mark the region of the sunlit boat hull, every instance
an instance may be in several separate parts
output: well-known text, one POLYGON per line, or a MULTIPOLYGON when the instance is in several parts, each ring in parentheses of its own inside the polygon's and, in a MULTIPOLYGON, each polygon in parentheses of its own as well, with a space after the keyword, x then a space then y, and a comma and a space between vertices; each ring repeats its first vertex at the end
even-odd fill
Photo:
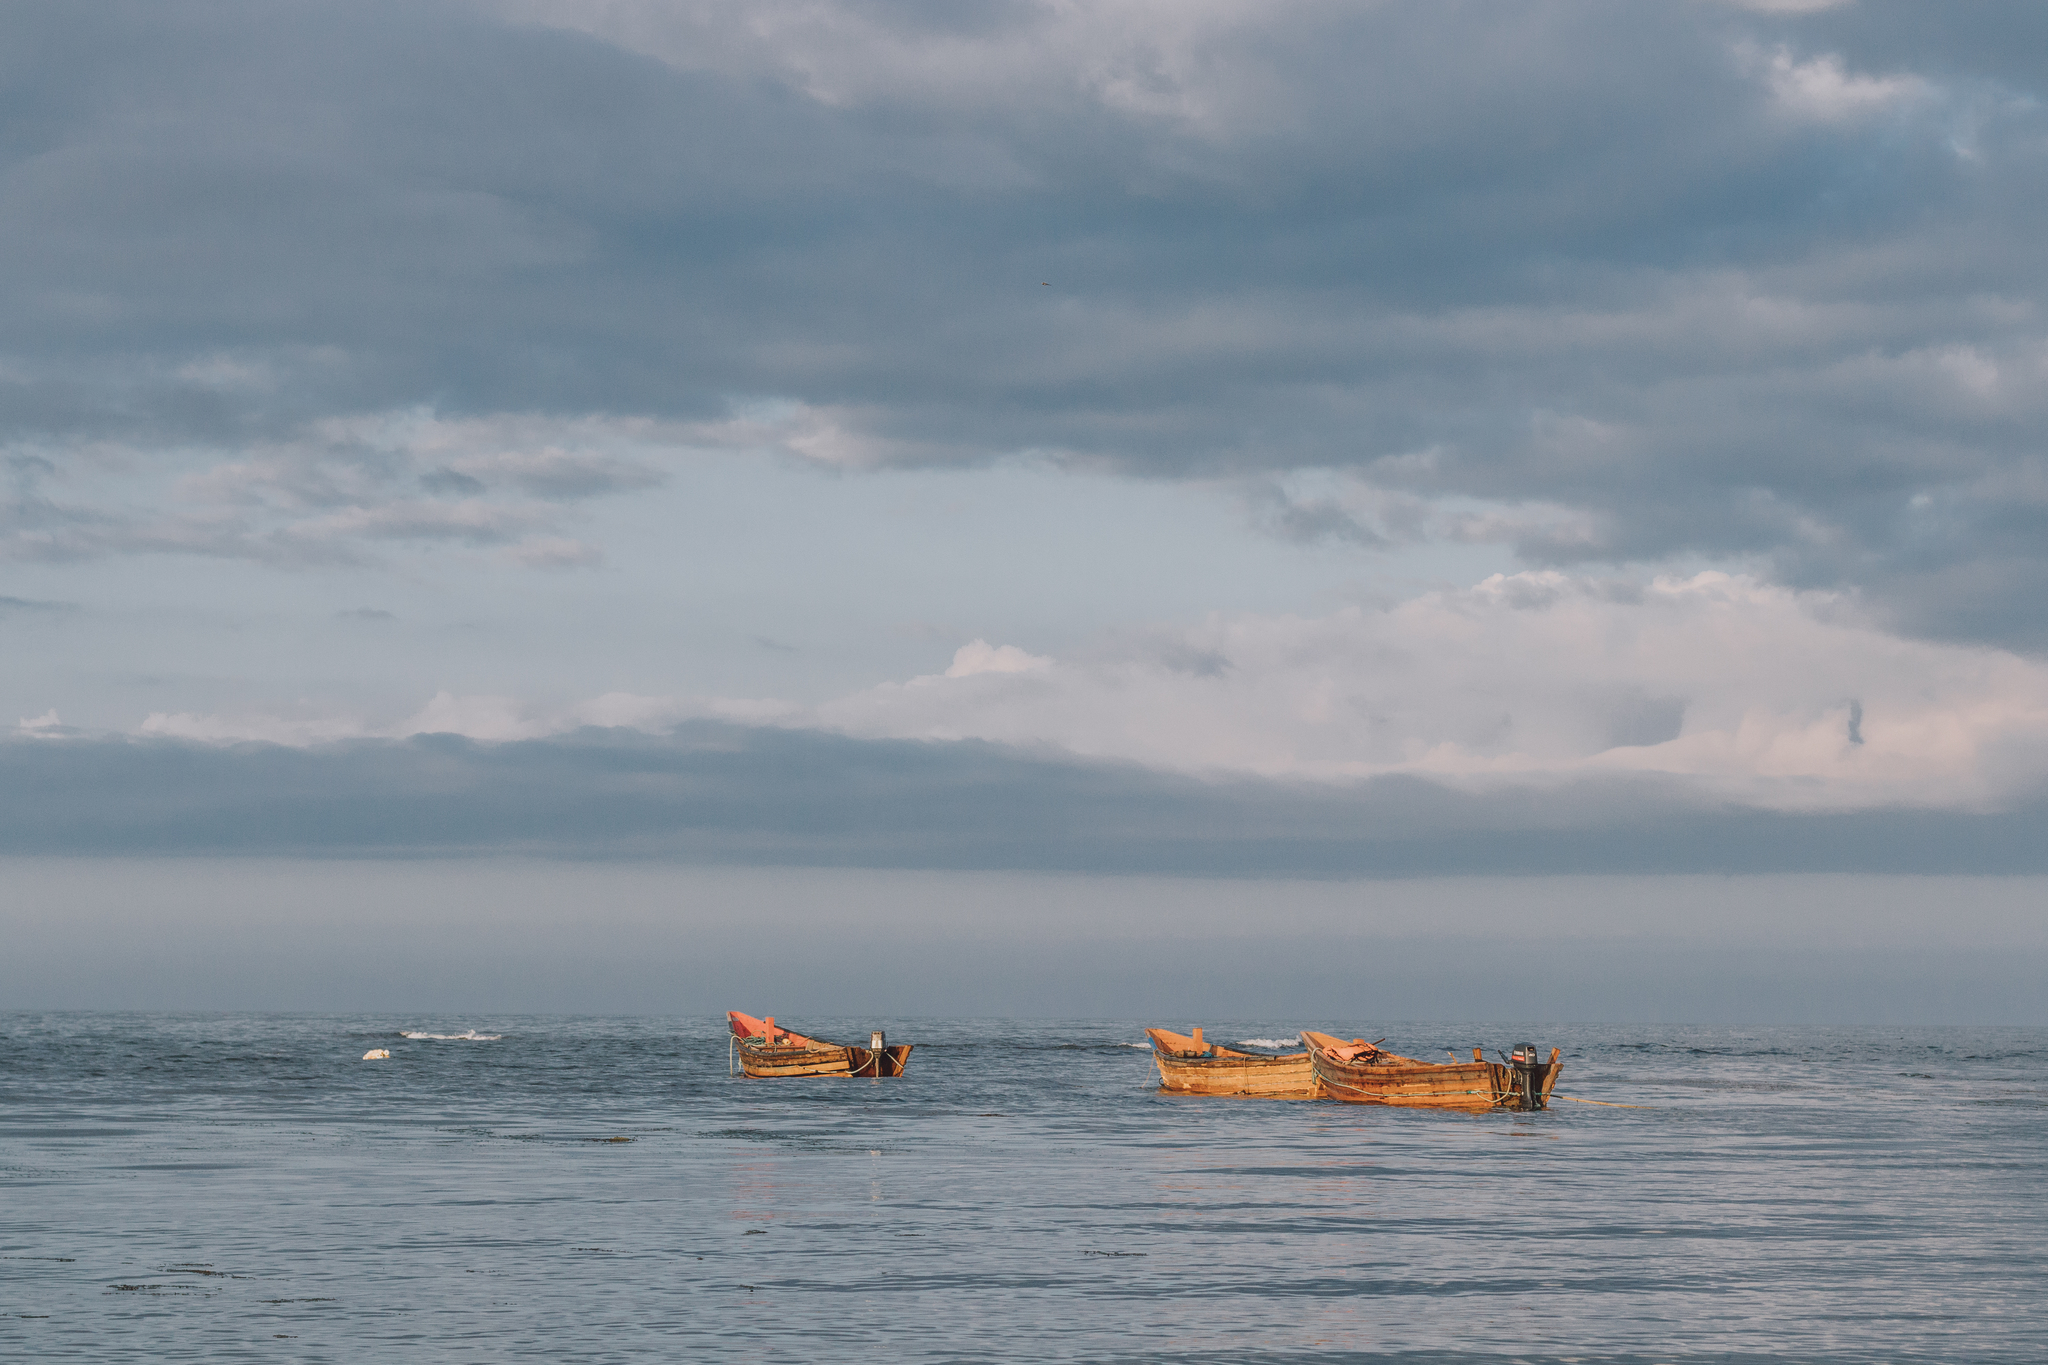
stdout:
POLYGON ((1191 1035, 1180 1035, 1163 1029, 1147 1028, 1163 1091, 1176 1094, 1294 1099, 1314 1099, 1319 1091, 1308 1052, 1269 1056, 1242 1052, 1203 1042, 1199 1028, 1191 1035))

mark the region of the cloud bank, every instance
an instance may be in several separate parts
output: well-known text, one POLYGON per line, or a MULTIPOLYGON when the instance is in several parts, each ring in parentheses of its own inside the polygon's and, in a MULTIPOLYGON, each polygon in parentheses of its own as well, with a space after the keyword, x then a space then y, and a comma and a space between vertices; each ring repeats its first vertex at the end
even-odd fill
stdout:
POLYGON ((1190 627, 1121 633, 1063 660, 976 640, 958 648, 949 668, 810 706, 765 699, 611 694, 565 705, 441 692, 414 714, 380 723, 353 716, 151 714, 138 729, 146 736, 297 743, 448 732, 486 741, 536 739, 597 725, 660 734, 677 723, 700 719, 831 732, 864 739, 979 740, 1068 759, 1104 760, 1193 777, 1309 780, 1335 785, 1399 774, 1466 791, 1536 790, 1586 779, 1656 775, 1701 801, 1776 810, 1846 810, 1895 807, 1995 810, 2048 784, 2048 664, 1992 647, 1909 640, 1874 626, 1855 601, 1711 572, 1646 585, 1538 570, 1318 618, 1219 614, 1190 627))

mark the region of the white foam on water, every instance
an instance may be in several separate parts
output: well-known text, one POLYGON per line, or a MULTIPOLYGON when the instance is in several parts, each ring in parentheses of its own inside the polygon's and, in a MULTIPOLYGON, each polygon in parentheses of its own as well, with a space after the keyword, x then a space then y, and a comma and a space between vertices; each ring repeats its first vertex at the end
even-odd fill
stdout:
POLYGON ((1143 1043, 1133 1042, 1125 1042, 1118 1045, 1122 1046, 1144 1050, 1150 1050, 1152 1044, 1148 1041, 1143 1043))
POLYGON ((1293 1038, 1283 1039, 1261 1038, 1250 1038, 1238 1041, 1238 1046, 1252 1046, 1277 1049, 1298 1046, 1298 1040, 1293 1038))
POLYGON ((401 1035, 407 1039, 455 1041, 496 1041, 501 1039, 503 1035, 484 1035, 471 1029, 462 1033, 454 1034, 441 1034, 418 1031, 401 1031, 401 1035))

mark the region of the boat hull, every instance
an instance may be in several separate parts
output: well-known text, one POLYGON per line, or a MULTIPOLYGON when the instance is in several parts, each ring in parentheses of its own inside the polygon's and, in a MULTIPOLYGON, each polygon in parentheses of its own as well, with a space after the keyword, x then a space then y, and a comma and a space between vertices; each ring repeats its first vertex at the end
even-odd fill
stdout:
POLYGON ((1160 1029, 1148 1029, 1163 1091, 1176 1094, 1292 1099, 1313 1099, 1319 1092, 1308 1052, 1270 1056, 1240 1052, 1201 1042, 1199 1035, 1183 1036, 1160 1029))
POLYGON ((876 1049, 850 1045, 774 1046, 743 1038, 738 1041, 738 1057, 743 1075, 756 1078, 815 1076, 838 1076, 860 1078, 902 1076, 912 1045, 894 1045, 876 1049))
POLYGON ((1312 1065, 1323 1094, 1338 1101, 1399 1107, 1473 1111, 1543 1108, 1561 1070, 1561 1063, 1553 1061, 1535 1071, 1532 1095, 1514 1067, 1483 1061, 1432 1064, 1381 1053, 1349 1060, 1333 1056, 1328 1048, 1318 1047, 1311 1050, 1312 1065))

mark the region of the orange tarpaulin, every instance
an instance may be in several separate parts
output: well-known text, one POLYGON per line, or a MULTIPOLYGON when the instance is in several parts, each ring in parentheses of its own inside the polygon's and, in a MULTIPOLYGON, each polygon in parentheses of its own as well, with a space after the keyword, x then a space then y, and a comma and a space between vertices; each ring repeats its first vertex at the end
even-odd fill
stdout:
POLYGON ((729 1028, 734 1036, 742 1038, 760 1038, 771 1044, 810 1047, 828 1046, 775 1025, 773 1016, 758 1019, 737 1011, 728 1011, 729 1028))

